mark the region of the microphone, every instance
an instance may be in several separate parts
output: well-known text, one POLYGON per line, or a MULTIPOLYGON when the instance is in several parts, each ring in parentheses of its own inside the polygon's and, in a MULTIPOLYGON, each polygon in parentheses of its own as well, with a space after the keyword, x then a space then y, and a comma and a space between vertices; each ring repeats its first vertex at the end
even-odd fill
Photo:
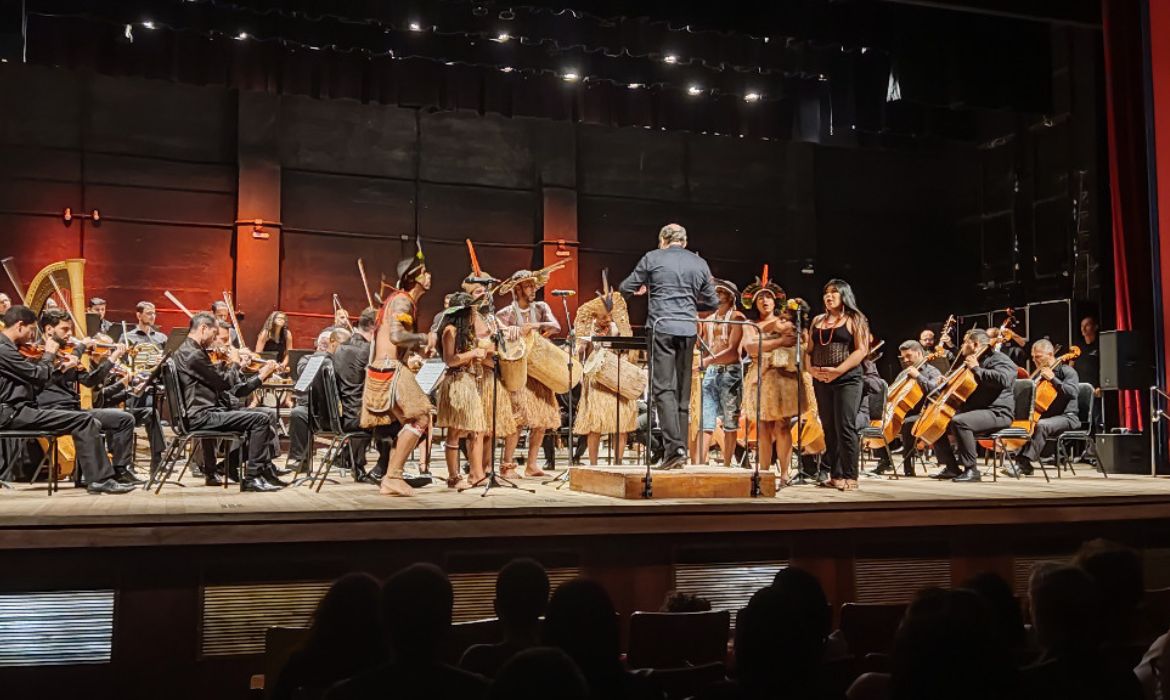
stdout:
POLYGON ((568 297, 575 296, 577 292, 573 290, 561 290, 560 289, 551 291, 551 295, 555 297, 568 297))
POLYGON ((500 282, 500 280, 490 276, 485 275, 483 276, 469 276, 464 279, 464 282, 475 284, 481 284, 488 285, 494 283, 500 282))

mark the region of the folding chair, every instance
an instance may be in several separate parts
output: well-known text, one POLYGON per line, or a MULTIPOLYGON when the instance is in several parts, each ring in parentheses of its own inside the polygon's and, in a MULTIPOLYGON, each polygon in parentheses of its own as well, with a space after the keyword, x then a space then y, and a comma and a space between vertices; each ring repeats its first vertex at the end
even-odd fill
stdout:
MULTIPOLYGON (((47 461, 49 469, 48 494, 50 496, 59 489, 59 470, 57 448, 57 442, 58 438, 68 435, 68 432, 56 432, 40 430, 0 430, 0 440, 30 440, 45 439, 48 443, 44 456, 34 472, 33 481, 38 477, 42 468, 47 461)), ((4 483, 4 487, 10 488, 10 484, 4 483)))
MULTIPOLYGON (((180 381, 173 360, 167 359, 163 364, 161 371, 166 398, 171 417, 171 425, 174 435, 156 469, 152 471, 144 488, 149 491, 153 486, 157 495, 173 473, 174 468, 182 451, 193 441, 208 439, 238 440, 242 443, 241 454, 247 454, 247 433, 243 431, 193 430, 189 427, 189 417, 183 399, 180 381)), ((181 482, 188 465, 189 459, 184 464, 176 481, 170 482, 184 487, 181 482)), ((223 488, 227 490, 229 479, 223 478, 223 488)), ((205 465, 208 470, 215 465, 205 465)))
MULTIPOLYGON (((1061 474, 1062 466, 1066 466, 1072 475, 1076 475, 1073 466, 1073 455, 1066 451, 1065 444, 1072 442, 1083 442, 1087 444, 1092 440, 1095 430, 1091 419, 1096 400, 1094 387, 1090 383, 1080 382, 1077 393, 1079 428, 1061 433, 1056 440, 1056 459, 1058 478, 1061 474)), ((1108 479, 1108 473, 1102 469, 1102 475, 1108 479)))
MULTIPOLYGON (((993 481, 997 481, 998 469, 1010 458, 1015 456, 1027 445, 1035 428, 1032 417, 1035 389, 1035 383, 1030 379, 1015 379, 1013 386, 1014 407, 1013 426, 990 434, 993 445, 993 460, 992 465, 993 481)), ((1038 461, 1047 483, 1050 480, 1042 461, 1038 461)))
MULTIPOLYGON (((321 367, 322 379, 321 384, 325 392, 325 402, 328 406, 327 429, 311 436, 310 446, 317 434, 330 439, 330 443, 318 466, 315 474, 311 475, 308 482, 310 487, 316 492, 320 491, 331 469, 344 448, 349 450, 351 462, 356 461, 352 441, 356 438, 363 438, 369 436, 368 431, 345 431, 342 425, 341 405, 336 377, 333 366, 327 363, 321 367)), ((310 408, 310 426, 312 429, 314 417, 310 408)))
MULTIPOLYGON (((867 442, 874 441, 880 443, 880 448, 884 450, 890 465, 890 474, 888 478, 895 480, 899 478, 899 470, 895 464, 890 446, 884 435, 884 410, 888 400, 889 384, 884 380, 880 380, 881 388, 881 403, 875 405, 876 395, 870 396, 871 400, 867 408, 871 424, 864 427, 859 431, 859 439, 860 445, 859 454, 864 455, 866 449, 876 450, 877 448, 867 447, 867 442), (871 421, 877 421, 877 425, 873 425, 871 421)), ((904 451, 909 447, 903 446, 904 451)))

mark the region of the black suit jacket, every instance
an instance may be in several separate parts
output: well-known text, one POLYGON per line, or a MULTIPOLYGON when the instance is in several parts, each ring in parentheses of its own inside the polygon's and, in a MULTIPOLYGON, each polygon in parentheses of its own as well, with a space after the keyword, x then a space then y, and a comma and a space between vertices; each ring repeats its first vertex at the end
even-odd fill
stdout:
POLYGON ((333 357, 333 362, 338 384, 343 416, 343 423, 350 425, 356 424, 360 416, 366 371, 370 354, 370 342, 356 332, 350 339, 337 348, 333 357))

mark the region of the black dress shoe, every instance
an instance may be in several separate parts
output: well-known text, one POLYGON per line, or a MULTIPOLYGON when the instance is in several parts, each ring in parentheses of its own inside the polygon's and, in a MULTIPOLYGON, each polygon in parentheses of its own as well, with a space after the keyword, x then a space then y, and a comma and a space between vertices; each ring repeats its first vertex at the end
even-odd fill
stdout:
POLYGON ((949 466, 931 474, 930 475, 931 478, 942 480, 951 480, 963 473, 961 470, 956 467, 949 467, 949 466))
POLYGON ((1014 478, 1019 478, 1024 473, 1018 465, 1010 464, 1001 469, 1000 473, 1006 476, 1014 478))
POLYGON ((224 482, 220 476, 212 474, 204 476, 204 482, 206 486, 217 487, 222 487, 224 484, 224 482))
POLYGON ((675 455, 675 456, 665 460, 660 464, 652 468, 663 471, 679 469, 683 468, 686 462, 686 455, 675 455))
POLYGON ((240 484, 240 492, 273 492, 281 490, 282 487, 271 484, 260 476, 256 475, 245 478, 240 484))
POLYGON ((121 494, 128 493, 135 490, 135 486, 131 484, 121 483, 115 478, 110 478, 103 480, 91 483, 86 488, 87 492, 91 494, 121 494))
POLYGON ((115 478, 119 483, 135 485, 146 483, 141 479, 130 469, 126 467, 122 467, 114 466, 115 478))
POLYGON ((283 488, 289 485, 288 482, 283 481, 276 476, 276 472, 275 465, 269 463, 260 470, 259 474, 262 479, 271 485, 283 488))
POLYGON ((281 468, 274 465, 272 470, 272 474, 277 477, 283 477, 288 475, 293 474, 294 470, 292 469, 281 468))
POLYGON ((887 460, 882 459, 872 471, 873 474, 883 474, 888 473, 893 471, 893 465, 887 460))
POLYGON ((956 476, 952 481, 959 482, 976 482, 981 481, 981 475, 978 469, 974 467, 969 467, 963 471, 960 475, 956 476))

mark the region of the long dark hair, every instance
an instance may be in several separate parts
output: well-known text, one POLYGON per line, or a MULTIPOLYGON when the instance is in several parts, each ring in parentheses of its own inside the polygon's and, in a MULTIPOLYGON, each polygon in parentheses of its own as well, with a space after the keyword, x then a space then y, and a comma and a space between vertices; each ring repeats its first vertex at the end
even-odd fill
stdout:
POLYGON ((846 317, 853 321, 855 330, 859 331, 863 329, 868 330, 868 322, 866 316, 859 308, 853 290, 847 282, 839 278, 834 278, 825 284, 821 292, 825 293, 831 288, 835 289, 840 293, 846 317))
POLYGON ((283 339, 283 333, 290 332, 289 328, 287 314, 281 311, 277 310, 270 313, 265 322, 264 329, 269 339, 275 342, 281 342, 283 339), (278 333, 275 326, 275 322, 278 316, 285 316, 285 324, 278 333))
POLYGON ((441 341, 447 327, 452 325, 455 329, 455 353, 465 352, 475 346, 476 340, 472 312, 473 297, 469 294, 464 292, 456 292, 450 296, 449 308, 464 307, 454 311, 450 311, 445 314, 438 330, 438 335, 441 341))

